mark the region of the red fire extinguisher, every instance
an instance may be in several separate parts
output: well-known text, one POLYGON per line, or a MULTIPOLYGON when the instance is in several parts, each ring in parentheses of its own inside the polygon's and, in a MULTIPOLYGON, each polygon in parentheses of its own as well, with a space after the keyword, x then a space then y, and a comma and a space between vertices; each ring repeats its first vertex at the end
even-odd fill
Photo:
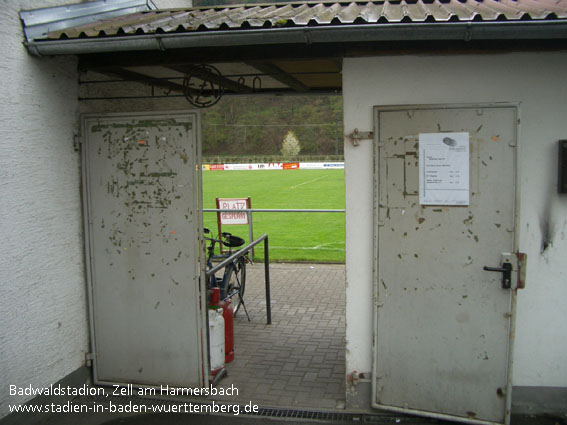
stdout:
POLYGON ((219 302, 223 309, 223 316, 225 323, 225 363, 231 362, 234 358, 234 310, 230 303, 231 299, 227 299, 227 300, 219 302))

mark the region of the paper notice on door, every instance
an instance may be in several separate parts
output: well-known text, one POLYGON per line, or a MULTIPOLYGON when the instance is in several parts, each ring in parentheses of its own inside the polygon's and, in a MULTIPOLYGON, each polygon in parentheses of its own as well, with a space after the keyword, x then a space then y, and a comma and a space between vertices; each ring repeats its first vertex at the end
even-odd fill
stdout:
POLYGON ((420 205, 457 205, 461 206, 469 204, 469 133, 429 133, 419 134, 419 171, 420 205))

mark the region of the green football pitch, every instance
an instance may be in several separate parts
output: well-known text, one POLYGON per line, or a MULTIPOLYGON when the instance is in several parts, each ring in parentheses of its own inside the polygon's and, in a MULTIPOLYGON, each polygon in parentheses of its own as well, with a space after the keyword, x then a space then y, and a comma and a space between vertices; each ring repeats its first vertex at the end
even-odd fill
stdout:
MULTIPOLYGON (((203 171, 203 209, 216 209, 215 198, 251 198, 252 209, 344 209, 344 169, 333 169, 331 170, 277 170, 255 171, 203 171)), ((291 262, 295 261, 310 262, 345 262, 345 220, 344 213, 313 213, 257 212, 252 215, 254 239, 265 233, 269 235, 269 251, 270 261, 291 262)), ((225 225, 222 230, 244 238, 248 242, 248 225, 225 225)), ((217 214, 213 212, 204 212, 204 224, 217 235, 217 214)), ((263 242, 255 248, 254 259, 263 260, 263 242)))

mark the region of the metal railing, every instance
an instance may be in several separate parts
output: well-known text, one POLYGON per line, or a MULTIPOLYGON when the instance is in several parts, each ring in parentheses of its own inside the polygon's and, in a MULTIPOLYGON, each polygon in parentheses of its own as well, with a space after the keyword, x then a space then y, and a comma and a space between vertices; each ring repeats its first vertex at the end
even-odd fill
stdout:
POLYGON ((264 261, 265 283, 266 302, 267 324, 271 325, 271 306, 270 287, 269 264, 269 250, 268 235, 264 233, 261 237, 255 240, 233 254, 206 272, 207 282, 209 277, 230 263, 246 254, 256 245, 263 241, 264 241, 264 261))
MULTIPOLYGON (((268 235, 264 234, 259 238, 250 243, 227 258, 206 272, 206 277, 208 278, 231 262, 243 256, 251 250, 262 241, 264 241, 264 257, 265 279, 266 302, 267 318, 267 324, 271 324, 271 311, 270 288, 269 265, 269 254, 268 250, 269 246, 268 239, 268 235)), ((254 212, 271 213, 269 212, 286 213, 290 212, 297 213, 345 213, 345 209, 241 209, 237 210, 231 209, 203 209, 202 212, 243 212, 247 213, 250 225, 249 230, 249 240, 252 240, 252 213, 254 212)))
POLYGON ((234 212, 232 213, 241 212, 245 212, 249 214, 255 212, 279 212, 314 213, 345 213, 345 209, 240 209, 236 210, 232 209, 203 209, 202 212, 234 212))

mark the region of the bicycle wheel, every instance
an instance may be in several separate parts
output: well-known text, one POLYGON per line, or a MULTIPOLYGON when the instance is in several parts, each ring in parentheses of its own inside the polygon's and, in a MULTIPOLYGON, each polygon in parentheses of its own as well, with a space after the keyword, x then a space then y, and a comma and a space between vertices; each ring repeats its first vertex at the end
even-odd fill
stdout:
POLYGON ((239 257, 235 262, 230 275, 227 287, 227 297, 230 297, 231 301, 234 311, 235 316, 239 309, 242 304, 243 297, 245 289, 246 273, 246 261, 243 257, 239 257))

